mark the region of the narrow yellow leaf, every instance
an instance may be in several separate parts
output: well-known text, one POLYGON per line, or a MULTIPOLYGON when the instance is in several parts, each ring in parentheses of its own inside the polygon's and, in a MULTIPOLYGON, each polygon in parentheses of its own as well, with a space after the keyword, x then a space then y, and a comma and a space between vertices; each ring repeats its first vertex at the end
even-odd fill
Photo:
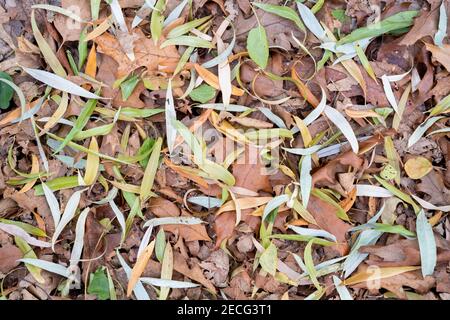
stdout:
POLYGON ((245 198, 240 198, 235 200, 237 201, 231 200, 226 203, 217 211, 216 215, 218 215, 224 212, 237 210, 236 209, 236 203, 237 203, 241 210, 258 207, 267 203, 274 198, 270 197, 247 197, 245 198))
POLYGON ((99 150, 98 144, 96 138, 92 136, 89 148, 92 152, 87 155, 86 169, 84 179, 86 185, 91 185, 95 183, 97 175, 99 171, 100 158, 97 154, 99 150))
MULTIPOLYGON (((169 242, 167 242, 162 263, 161 272, 161 279, 170 280, 172 279, 173 271, 173 266, 174 264, 172 248, 169 242)), ((169 287, 161 287, 160 290, 159 300, 166 300, 168 296, 170 289, 169 287)))
POLYGON ((363 282, 368 281, 374 281, 395 276, 403 273, 420 269, 420 266, 404 266, 400 267, 389 267, 372 269, 370 268, 358 273, 342 282, 345 285, 352 285, 363 282))
POLYGON ((151 195, 151 191, 155 178, 156 172, 158 168, 159 164, 159 159, 161 151, 162 143, 162 139, 161 137, 157 139, 154 145, 153 150, 150 157, 146 168, 144 174, 141 185, 140 192, 140 199, 143 204, 151 195))
MULTIPOLYGON (((32 165, 31 169, 30 174, 37 174, 39 171, 39 161, 38 157, 34 154, 32 154, 32 165)), ((30 181, 26 184, 23 187, 19 192, 20 193, 24 193, 28 191, 33 187, 37 180, 38 179, 33 179, 35 180, 30 181)))

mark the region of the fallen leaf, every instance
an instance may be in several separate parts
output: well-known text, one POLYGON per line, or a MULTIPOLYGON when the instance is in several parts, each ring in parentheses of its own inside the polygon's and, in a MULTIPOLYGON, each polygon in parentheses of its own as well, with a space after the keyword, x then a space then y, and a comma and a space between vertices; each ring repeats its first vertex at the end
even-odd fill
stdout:
POLYGON ((416 157, 410 159, 405 163, 404 167, 406 172, 411 179, 420 179, 429 173, 433 168, 431 162, 427 159, 423 157, 416 157))

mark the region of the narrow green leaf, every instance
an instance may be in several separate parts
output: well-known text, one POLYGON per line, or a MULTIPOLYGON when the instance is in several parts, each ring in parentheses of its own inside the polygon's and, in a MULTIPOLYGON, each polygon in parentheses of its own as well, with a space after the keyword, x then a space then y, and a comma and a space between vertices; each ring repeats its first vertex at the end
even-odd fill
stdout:
POLYGON ((255 2, 251 3, 257 7, 265 11, 279 16, 289 20, 295 23, 298 28, 303 31, 306 31, 305 26, 296 12, 292 9, 286 6, 282 6, 263 3, 255 2))
POLYGON ((338 41, 337 44, 340 45, 357 41, 365 38, 376 37, 389 32, 396 30, 403 29, 412 25, 413 23, 413 19, 417 16, 418 12, 417 10, 412 10, 410 11, 402 11, 391 16, 383 20, 365 27, 360 28, 355 30, 351 33, 338 41))
POLYGON ((157 44, 161 36, 163 27, 164 17, 163 13, 164 13, 166 6, 166 0, 158 0, 157 4, 156 2, 155 8, 152 12, 150 25, 151 33, 155 45, 157 44))

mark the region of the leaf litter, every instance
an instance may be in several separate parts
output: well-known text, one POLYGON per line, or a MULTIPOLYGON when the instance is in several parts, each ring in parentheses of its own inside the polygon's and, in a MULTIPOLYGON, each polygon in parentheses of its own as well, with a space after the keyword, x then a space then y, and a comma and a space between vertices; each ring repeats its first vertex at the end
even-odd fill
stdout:
POLYGON ((447 20, 450 8, 445 1, 415 0, 381 7, 381 19, 374 21, 374 6, 382 6, 380 1, 358 3, 343 1, 264 2, 223 0, 211 1, 62 1, 30 6, 30 16, 17 14, 13 1, 6 2, 2 22, 22 25, 25 37, 10 34, 0 65, 0 156, 0 245, 1 299, 42 298, 33 291, 14 289, 25 274, 14 269, 22 263, 34 285, 46 283, 48 276, 57 277, 59 285, 44 286, 46 297, 77 299, 302 299, 449 299, 450 287, 445 284, 450 258, 449 228, 450 192, 448 125, 450 64, 447 20))

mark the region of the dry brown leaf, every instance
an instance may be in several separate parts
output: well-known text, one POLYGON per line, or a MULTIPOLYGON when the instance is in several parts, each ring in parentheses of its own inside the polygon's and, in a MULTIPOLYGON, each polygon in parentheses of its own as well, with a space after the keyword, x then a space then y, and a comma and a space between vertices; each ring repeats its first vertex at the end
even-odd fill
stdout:
POLYGON ((177 206, 177 205, 168 200, 167 200, 163 198, 160 197, 156 198, 151 198, 148 204, 149 211, 153 213, 155 216, 160 217, 176 217, 180 215, 181 214, 180 210, 177 206))
POLYGON ((162 49, 155 45, 153 41, 145 36, 143 32, 139 29, 133 29, 133 36, 135 37, 134 44, 135 61, 130 61, 123 50, 119 42, 114 36, 109 33, 105 33, 94 39, 95 42, 98 46, 98 52, 108 55, 118 63, 118 67, 116 71, 116 79, 120 79, 128 75, 133 71, 140 67, 145 67, 148 72, 152 72, 161 71, 170 72, 174 70, 179 60, 179 55, 175 46, 168 46, 162 49))
POLYGON ((207 288, 211 293, 216 294, 216 290, 214 286, 211 281, 205 278, 202 271, 199 266, 198 262, 193 259, 187 259, 176 250, 174 250, 174 270, 195 281, 201 284, 207 288))
MULTIPOLYGON (((81 33, 85 26, 85 24, 76 21, 63 15, 57 14, 56 15, 54 23, 55 27, 61 35, 65 41, 79 41, 81 33)), ((75 2, 71 0, 61 0, 61 6, 62 8, 70 10, 83 20, 86 21, 90 21, 91 17, 90 0, 79 0, 75 2)))
POLYGON ((442 47, 434 46, 436 45, 426 43, 425 45, 427 50, 431 52, 434 59, 436 60, 444 66, 447 70, 448 71, 450 71, 450 45, 444 43, 442 47))
POLYGON ((244 152, 232 166, 232 173, 236 180, 235 186, 247 189, 256 192, 261 191, 272 192, 272 189, 269 178, 270 176, 261 160, 258 149, 250 146, 246 146, 246 150, 244 152))
POLYGON ((16 246, 9 244, 8 244, 1 247, 0 248, 0 272, 4 274, 8 273, 10 271, 14 268, 20 264, 17 260, 22 258, 23 256, 22 252, 16 246))
POLYGON ((351 227, 352 226, 337 217, 337 211, 335 207, 328 203, 314 196, 311 196, 308 205, 307 209, 313 216, 318 225, 318 227, 329 232, 335 236, 339 244, 333 247, 340 255, 344 255, 348 252, 349 246, 346 239, 346 234, 351 227))
MULTIPOLYGON (((369 289, 373 293, 378 294, 378 290, 382 288, 386 289, 396 294, 400 299, 406 299, 407 297, 403 288, 404 287, 409 287, 415 289, 419 293, 425 293, 429 291, 436 283, 434 278, 429 276, 424 279, 421 274, 421 270, 417 270, 404 273, 377 281, 378 287, 374 285, 375 281, 365 281, 351 287, 358 288, 362 288, 369 289)), ((363 265, 358 268, 358 272, 366 269, 368 265, 363 265)))
POLYGON ((356 171, 360 169, 364 161, 361 158, 351 151, 347 151, 334 159, 319 169, 312 175, 313 180, 313 185, 332 184, 336 183, 336 173, 346 172, 349 165, 356 171))
POLYGON ((164 225, 164 230, 172 233, 177 234, 181 237, 186 241, 211 241, 211 240, 207 233, 205 225, 201 224, 193 225, 185 225, 178 224, 174 225, 164 225))

